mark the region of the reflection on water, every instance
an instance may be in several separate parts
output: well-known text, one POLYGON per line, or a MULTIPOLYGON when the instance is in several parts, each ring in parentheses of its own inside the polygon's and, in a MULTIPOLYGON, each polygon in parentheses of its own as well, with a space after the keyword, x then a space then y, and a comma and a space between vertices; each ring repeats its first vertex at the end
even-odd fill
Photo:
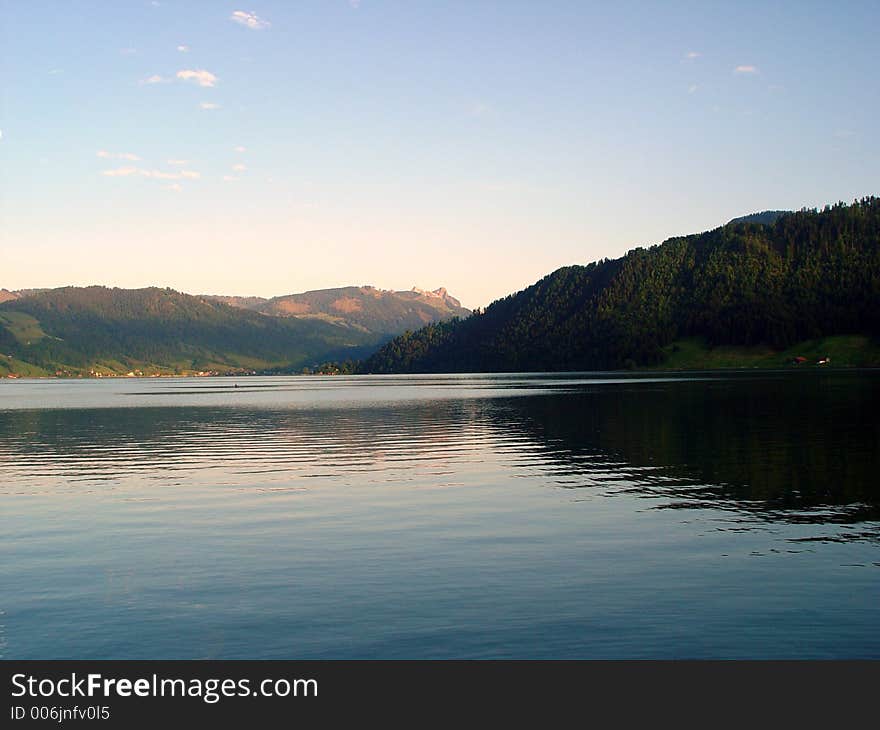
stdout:
POLYGON ((564 399, 533 399, 517 402, 521 408, 514 421, 537 441, 551 445, 555 458, 571 465, 572 486, 580 486, 579 475, 591 472, 589 464, 594 454, 618 457, 621 471, 634 467, 632 493, 674 499, 670 507, 704 507, 707 500, 715 507, 762 513, 766 519, 857 522, 880 519, 880 430, 878 382, 870 378, 808 379, 731 380, 708 383, 679 383, 672 387, 599 388, 564 399))
POLYGON ((564 376, 299 378, 0 383, 0 501, 4 514, 0 656, 23 657, 718 657, 879 656, 880 474, 880 375, 860 373, 681 378, 564 376))

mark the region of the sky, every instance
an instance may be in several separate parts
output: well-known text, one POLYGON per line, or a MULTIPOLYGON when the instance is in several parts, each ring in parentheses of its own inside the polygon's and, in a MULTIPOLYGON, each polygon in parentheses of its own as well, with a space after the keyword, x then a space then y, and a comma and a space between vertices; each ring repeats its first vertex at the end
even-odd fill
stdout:
POLYGON ((878 2, 637 2, 441 0, 114 0, 0 0, 0 287, 11 289, 70 285, 167 286, 186 292, 270 296, 351 284, 393 289, 446 287, 468 307, 482 306, 530 284, 558 267, 610 257, 678 235, 711 229, 738 215, 769 209, 800 209, 880 193, 878 2))

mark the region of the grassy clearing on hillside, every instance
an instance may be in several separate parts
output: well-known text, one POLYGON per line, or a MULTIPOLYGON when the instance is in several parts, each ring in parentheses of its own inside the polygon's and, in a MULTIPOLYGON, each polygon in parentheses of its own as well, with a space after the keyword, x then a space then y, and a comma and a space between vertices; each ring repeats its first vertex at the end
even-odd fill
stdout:
POLYGON ((880 366, 880 343, 870 337, 862 335, 839 335, 805 341, 783 351, 776 351, 764 346, 751 347, 721 346, 710 348, 699 338, 682 339, 664 348, 666 360, 655 369, 689 370, 743 368, 817 367, 820 359, 830 357, 830 366, 835 367, 865 367, 880 366), (796 357, 806 358, 806 362, 796 366, 792 364, 796 357))
POLYGON ((21 377, 42 377, 52 375, 49 371, 39 367, 15 358, 11 358, 6 355, 0 355, 0 377, 5 377, 11 374, 21 377))
POLYGON ((32 316, 26 313, 11 311, 0 312, 0 326, 5 326, 8 331, 22 344, 26 344, 37 341, 47 336, 42 329, 38 320, 32 316))

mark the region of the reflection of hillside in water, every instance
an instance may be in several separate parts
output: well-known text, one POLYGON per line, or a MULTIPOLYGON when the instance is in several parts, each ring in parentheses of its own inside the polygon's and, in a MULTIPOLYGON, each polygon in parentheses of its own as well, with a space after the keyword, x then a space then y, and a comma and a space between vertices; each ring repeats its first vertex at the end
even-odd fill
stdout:
POLYGON ((602 387, 560 398, 524 398, 508 401, 512 413, 504 413, 498 426, 514 424, 553 451, 554 458, 586 473, 596 455, 622 462, 621 470, 635 469, 629 476, 632 493, 675 499, 675 507, 714 506, 754 512, 789 521, 854 522, 880 519, 880 417, 880 390, 876 379, 836 378, 790 378, 774 380, 731 380, 708 383, 684 382, 647 386, 602 387))
MULTIPOLYGON (((423 472, 467 461, 478 461, 485 451, 512 440, 489 432, 476 421, 481 409, 474 409, 475 401, 408 402, 386 406, 279 410, 207 407, 8 411, 0 417, 0 485, 14 492, 16 484, 44 493, 61 482, 107 481, 138 488, 145 478, 187 484, 191 478, 202 483, 231 483, 246 488, 260 480, 263 485, 287 485, 300 479, 331 480, 333 484, 353 484, 369 476, 371 482, 399 480, 404 472, 423 472)), ((527 443, 529 436, 519 435, 516 440, 527 443)))
POLYGON ((492 463, 500 478, 527 476, 545 484, 662 498, 665 506, 735 509, 785 521, 852 522, 880 519, 880 431, 878 378, 844 376, 690 382, 593 384, 553 395, 411 401, 296 410, 206 407, 7 411, 0 414, 0 491, 49 492, 58 485, 86 482, 143 489, 144 483, 213 484, 268 488, 391 482, 466 471, 492 463))

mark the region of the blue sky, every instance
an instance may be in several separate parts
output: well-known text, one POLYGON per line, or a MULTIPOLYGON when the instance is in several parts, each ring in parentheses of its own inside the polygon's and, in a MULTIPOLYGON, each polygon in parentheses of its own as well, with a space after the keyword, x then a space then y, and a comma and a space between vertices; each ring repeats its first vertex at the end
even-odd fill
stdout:
POLYGON ((734 216, 763 209, 800 208, 880 193, 880 91, 877 43, 880 3, 650 3, 329 0, 228 2, 0 0, 0 288, 66 285, 169 286, 188 292, 270 295, 357 283, 397 289, 447 287, 468 306, 479 306, 521 288, 560 266, 608 257, 676 235, 714 227, 734 216))

